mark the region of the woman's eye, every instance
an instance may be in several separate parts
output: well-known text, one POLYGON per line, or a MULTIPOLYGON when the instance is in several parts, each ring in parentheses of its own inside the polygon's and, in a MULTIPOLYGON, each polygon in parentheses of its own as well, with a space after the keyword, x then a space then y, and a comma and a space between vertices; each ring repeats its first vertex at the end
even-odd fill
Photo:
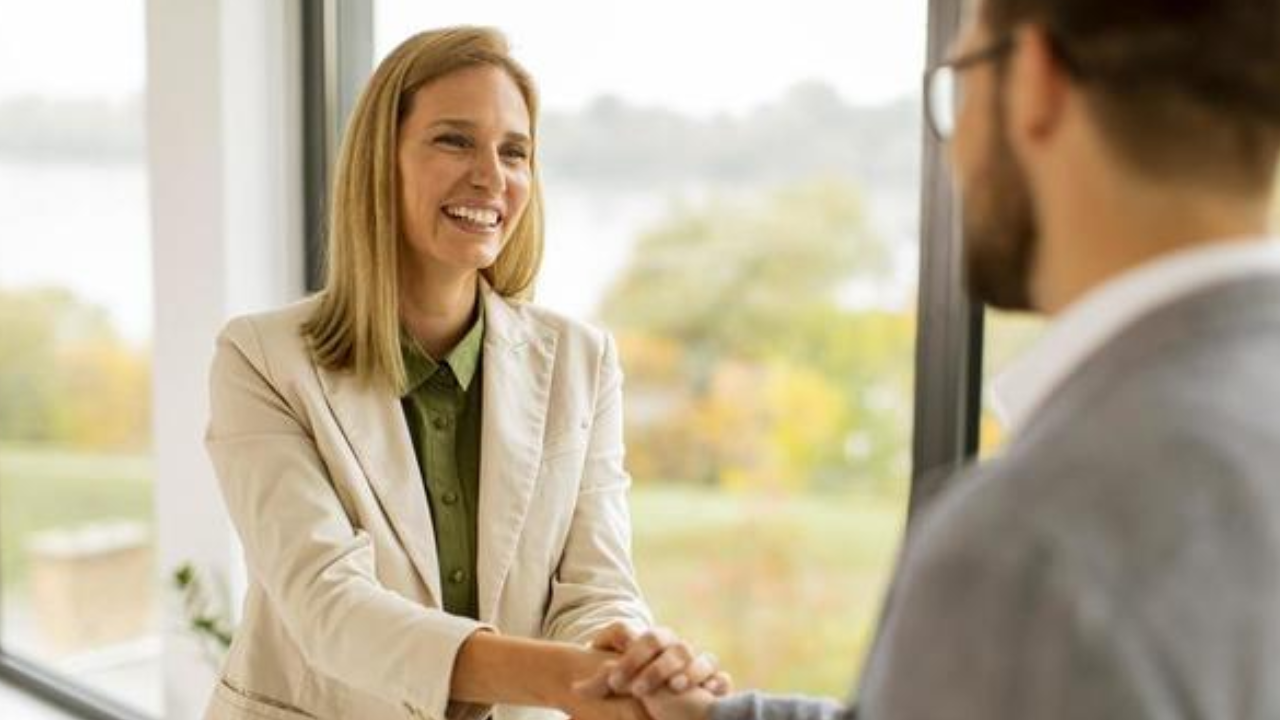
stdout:
POLYGON ((517 146, 514 146, 503 149, 502 154, 506 159, 517 161, 522 161, 528 158, 528 152, 525 148, 517 146))
POLYGON ((469 146, 469 140, 464 136, 457 134, 446 134, 435 137, 434 143, 455 148, 464 148, 469 146))

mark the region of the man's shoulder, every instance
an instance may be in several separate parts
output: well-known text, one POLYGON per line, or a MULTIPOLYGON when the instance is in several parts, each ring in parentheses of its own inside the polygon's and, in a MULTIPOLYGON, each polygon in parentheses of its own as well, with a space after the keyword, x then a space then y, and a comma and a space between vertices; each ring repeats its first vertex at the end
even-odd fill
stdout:
POLYGON ((1117 449, 1134 460, 1158 464, 1168 459, 1167 453, 1157 451, 1153 457, 1136 458, 1144 439, 1164 444, 1173 436, 1194 436, 1202 448, 1204 440, 1221 440, 1221 434, 1247 426, 1280 428, 1280 382, 1276 382, 1273 368, 1280 366, 1280 278, 1262 276, 1217 284, 1165 305, 1134 321, 1084 361, 1046 401, 1027 428, 1024 445, 1035 446, 1039 455, 1048 447, 1071 449, 1071 443, 1086 445, 1089 454, 1117 449))
POLYGON ((983 500, 1004 512, 1016 512, 1037 532, 1079 538, 1085 531, 1129 541, 1151 529, 1178 532, 1198 507, 1246 508, 1241 517, 1261 515, 1280 521, 1280 495, 1273 487, 1273 469, 1280 465, 1280 384, 1273 369, 1280 366, 1280 284, 1270 280, 1247 280, 1212 288, 1145 317, 1105 346, 1043 404, 1042 409, 999 458, 975 473, 986 486, 983 500))
POLYGON ((1154 690, 1164 698, 1180 687, 1199 697, 1215 694, 1243 677, 1260 679, 1280 668, 1280 624, 1273 614, 1280 595, 1280 490, 1271 478, 1215 438, 1195 435, 1159 464, 1125 458, 1122 441, 1096 454, 1080 446, 1027 448, 961 474, 915 524, 892 592, 887 624, 863 689, 874 706, 915 703, 912 685, 898 679, 904 671, 950 683, 948 697, 986 711, 1004 701, 1026 710, 1070 696, 1093 703, 1104 716, 1133 717, 1129 711, 1143 706, 1133 690, 1155 676, 1168 686, 1154 690), (1238 652, 1243 641, 1258 652, 1238 652))
POLYGON ((1083 411, 1039 429, 1034 437, 1015 440, 1001 456, 960 473, 921 518, 910 542, 916 563, 956 580, 979 573, 1016 583, 1038 575, 1049 565, 1081 582, 1090 583, 1123 602, 1137 602, 1177 586, 1189 592, 1215 593, 1224 578, 1247 586, 1261 572, 1271 578, 1271 567, 1280 567, 1280 538, 1271 529, 1280 525, 1280 487, 1274 481, 1274 468, 1280 465, 1280 403, 1264 412, 1252 412, 1241 403, 1277 394, 1253 380, 1237 388, 1144 388, 1136 386, 1098 398, 1083 411))

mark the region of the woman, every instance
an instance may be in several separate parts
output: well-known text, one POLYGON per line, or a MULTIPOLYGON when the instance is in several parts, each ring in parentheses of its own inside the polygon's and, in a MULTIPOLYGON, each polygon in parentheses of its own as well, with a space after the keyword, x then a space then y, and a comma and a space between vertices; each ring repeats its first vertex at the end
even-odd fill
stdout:
MULTIPOLYGON (((521 301, 531 294, 542 251, 541 209, 535 159, 537 95, 528 74, 509 57, 504 39, 491 29, 455 28, 411 37, 379 66, 354 111, 339 160, 333 193, 326 286, 317 296, 282 310, 233 320, 220 338, 211 378, 212 408, 207 445, 247 558, 250 584, 242 621, 209 709, 209 718, 480 718, 496 703, 499 719, 537 712, 508 706, 551 706, 581 717, 637 717, 638 703, 571 692, 572 682, 609 670, 607 648, 631 647, 650 620, 633 575, 621 433, 620 372, 609 336, 521 301)), ((729 689, 710 661, 670 637, 645 634, 664 681, 729 689)))

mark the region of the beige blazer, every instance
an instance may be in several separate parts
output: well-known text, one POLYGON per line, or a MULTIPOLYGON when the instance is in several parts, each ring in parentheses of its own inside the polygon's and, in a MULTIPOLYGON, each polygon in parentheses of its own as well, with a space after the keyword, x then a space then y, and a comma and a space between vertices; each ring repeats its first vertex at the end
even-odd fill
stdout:
MULTIPOLYGON (((250 581, 242 618, 206 716, 207 720, 280 719, 478 718, 490 709, 448 703, 451 673, 458 648, 472 632, 487 625, 509 635, 582 643, 613 620, 646 626, 652 622, 635 580, 630 555, 629 478, 623 467, 621 373, 609 335, 533 306, 510 303, 484 287, 483 407, 477 577, 481 623, 443 613, 437 555, 429 506, 398 397, 357 383, 351 375, 316 367, 299 332, 315 305, 314 298, 270 313, 234 319, 221 334, 211 372, 211 416, 206 441, 230 515, 244 547, 250 581)), ((499 706, 498 720, 546 716, 550 712, 499 706)))

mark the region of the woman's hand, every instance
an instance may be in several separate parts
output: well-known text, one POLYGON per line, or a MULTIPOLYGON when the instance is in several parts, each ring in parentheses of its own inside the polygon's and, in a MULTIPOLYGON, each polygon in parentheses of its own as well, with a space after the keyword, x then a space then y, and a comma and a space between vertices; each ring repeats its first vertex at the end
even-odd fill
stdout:
POLYGON ((715 704, 717 697, 704 689, 698 688, 681 693, 675 693, 665 688, 642 697, 643 706, 652 720, 709 720, 711 707, 715 704))
POLYGON ((569 715, 572 720, 651 720, 645 708, 637 698, 612 696, 608 697, 588 697, 577 694, 571 702, 561 704, 558 709, 569 715))
POLYGON ((478 704, 504 704, 554 708, 581 720, 647 720, 638 698, 613 696, 608 693, 590 696, 572 690, 575 680, 607 673, 605 665, 619 658, 617 652, 571 644, 503 636, 488 629, 473 634, 460 648, 451 681, 451 700, 478 704))
POLYGON ((574 685, 574 691, 585 697, 606 697, 610 695, 631 695, 643 699, 662 691, 678 693, 701 689, 709 697, 725 696, 733 689, 729 674, 720 671, 715 657, 708 653, 697 653, 668 629, 662 628, 639 633, 622 623, 615 623, 599 633, 592 642, 595 649, 620 653, 620 657, 604 662, 596 673, 574 685))

